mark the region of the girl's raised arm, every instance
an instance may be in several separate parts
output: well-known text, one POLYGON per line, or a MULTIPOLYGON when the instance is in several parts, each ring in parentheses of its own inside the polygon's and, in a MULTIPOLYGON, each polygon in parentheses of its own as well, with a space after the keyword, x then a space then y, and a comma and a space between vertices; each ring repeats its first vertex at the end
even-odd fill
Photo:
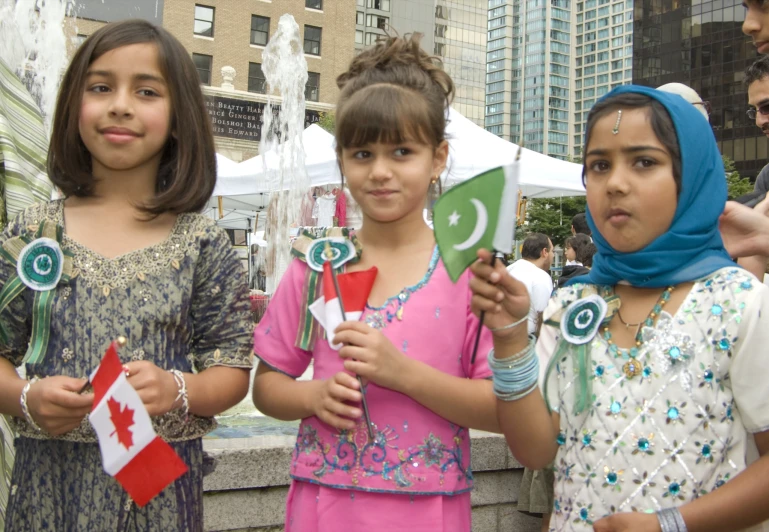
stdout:
MULTIPOLYGON (((526 287, 510 275, 502 263, 498 261, 491 267, 491 254, 484 249, 479 252, 480 260, 470 267, 475 276, 470 283, 473 294, 473 311, 478 312, 485 311, 485 324, 493 331, 494 345, 493 360, 502 363, 507 359, 517 363, 526 360, 534 366, 537 355, 527 333, 527 318, 530 302, 526 287)), ((539 371, 531 371, 531 366, 527 365, 529 369, 526 373, 526 390, 512 394, 497 393, 497 414, 500 428, 511 450, 518 461, 531 469, 540 469, 551 463, 557 453, 558 414, 551 415, 537 385, 539 371)), ((520 384, 519 375, 508 375, 520 384)))

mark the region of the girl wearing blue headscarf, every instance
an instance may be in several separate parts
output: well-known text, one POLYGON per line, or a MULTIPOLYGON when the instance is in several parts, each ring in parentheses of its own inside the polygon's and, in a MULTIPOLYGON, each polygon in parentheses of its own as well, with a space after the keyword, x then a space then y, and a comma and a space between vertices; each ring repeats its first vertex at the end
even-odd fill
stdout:
POLYGON ((494 350, 490 355, 500 425, 517 460, 534 470, 553 462, 555 481, 551 530, 641 531, 740 531, 769 517, 769 373, 769 328, 761 323, 761 314, 769 312, 769 289, 729 260, 717 228, 727 195, 723 164, 711 131, 701 113, 679 96, 635 85, 614 89, 592 108, 588 120, 584 158, 588 217, 597 251, 591 273, 573 280, 553 295, 539 339, 527 339, 525 321, 529 300, 525 287, 508 275, 502 266, 491 267, 490 253, 482 251, 473 267, 473 310, 486 312, 486 324, 494 334, 494 350), (746 467, 745 453, 749 438, 754 439, 763 458, 746 467))

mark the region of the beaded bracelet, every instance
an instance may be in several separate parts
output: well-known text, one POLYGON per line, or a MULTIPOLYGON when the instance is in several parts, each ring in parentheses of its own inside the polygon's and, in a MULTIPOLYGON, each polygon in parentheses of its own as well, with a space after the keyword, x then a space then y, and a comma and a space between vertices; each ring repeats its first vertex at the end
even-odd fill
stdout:
POLYGON ((189 412, 188 392, 186 386, 186 380, 183 373, 176 369, 168 370, 173 376, 178 388, 178 394, 174 401, 174 405, 181 400, 180 408, 182 408, 184 413, 185 418, 188 416, 189 412))
POLYGON ((28 407, 27 400, 27 395, 30 388, 32 384, 39 381, 39 378, 35 376, 30 379, 25 385, 22 390, 20 397, 20 403, 23 415, 29 425, 37 432, 43 432, 42 428, 36 423, 32 417, 28 407))
POLYGON ((688 532, 683 516, 678 508, 666 508, 656 513, 661 527, 661 532, 688 532))

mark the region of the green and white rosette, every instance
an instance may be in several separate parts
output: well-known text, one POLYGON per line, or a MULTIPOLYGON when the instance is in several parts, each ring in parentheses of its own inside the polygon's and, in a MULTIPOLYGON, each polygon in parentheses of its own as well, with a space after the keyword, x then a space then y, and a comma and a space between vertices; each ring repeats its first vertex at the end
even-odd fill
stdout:
MULTIPOLYGON (((32 333, 27 351, 22 362, 32 364, 39 361, 46 351, 49 338, 53 299, 56 288, 60 282, 67 283, 74 277, 72 254, 60 247, 64 231, 60 226, 44 220, 32 235, 26 234, 9 239, 0 248, 0 257, 16 265, 16 274, 7 280, 0 293, 0 313, 27 288, 35 291, 32 316, 32 333)), ((0 337, 5 344, 8 340, 8 335, 0 320, 0 337)))
POLYGON ((586 297, 572 302, 566 309, 561 320, 560 327, 562 336, 565 340, 574 345, 581 345, 586 344, 592 340, 596 335, 607 312, 607 305, 605 300, 597 294, 593 294, 586 297))
POLYGON ((331 254, 331 265, 336 270, 356 257, 357 253, 355 246, 348 238, 340 237, 327 237, 314 240, 305 255, 306 262, 311 269, 318 272, 323 272, 323 263, 328 262, 326 242, 328 242, 331 254))
POLYGON ((551 359, 546 372, 544 396, 547 397, 548 376, 557 363, 568 351, 572 351, 576 359, 577 379, 575 390, 574 414, 577 415, 586 410, 590 404, 592 392, 590 373, 589 344, 596 336, 607 314, 608 306, 604 298, 597 294, 592 294, 574 301, 563 311, 560 323, 561 338, 555 353, 551 359))

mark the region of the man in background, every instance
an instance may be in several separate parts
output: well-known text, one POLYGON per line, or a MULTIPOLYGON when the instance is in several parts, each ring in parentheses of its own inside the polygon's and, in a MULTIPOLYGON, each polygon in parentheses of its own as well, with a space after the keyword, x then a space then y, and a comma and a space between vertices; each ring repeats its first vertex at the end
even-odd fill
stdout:
POLYGON ((589 226, 587 222, 585 213, 578 213, 572 218, 572 222, 571 229, 572 235, 584 234, 591 237, 592 233, 589 226))
POLYGON ((538 334, 541 323, 541 316, 547 305, 553 290, 553 282, 549 272, 553 257, 553 245, 551 241, 546 235, 539 233, 532 233, 525 238, 522 247, 522 258, 515 262, 507 268, 510 274, 525 285, 530 295, 530 304, 528 330, 530 334, 538 334))

